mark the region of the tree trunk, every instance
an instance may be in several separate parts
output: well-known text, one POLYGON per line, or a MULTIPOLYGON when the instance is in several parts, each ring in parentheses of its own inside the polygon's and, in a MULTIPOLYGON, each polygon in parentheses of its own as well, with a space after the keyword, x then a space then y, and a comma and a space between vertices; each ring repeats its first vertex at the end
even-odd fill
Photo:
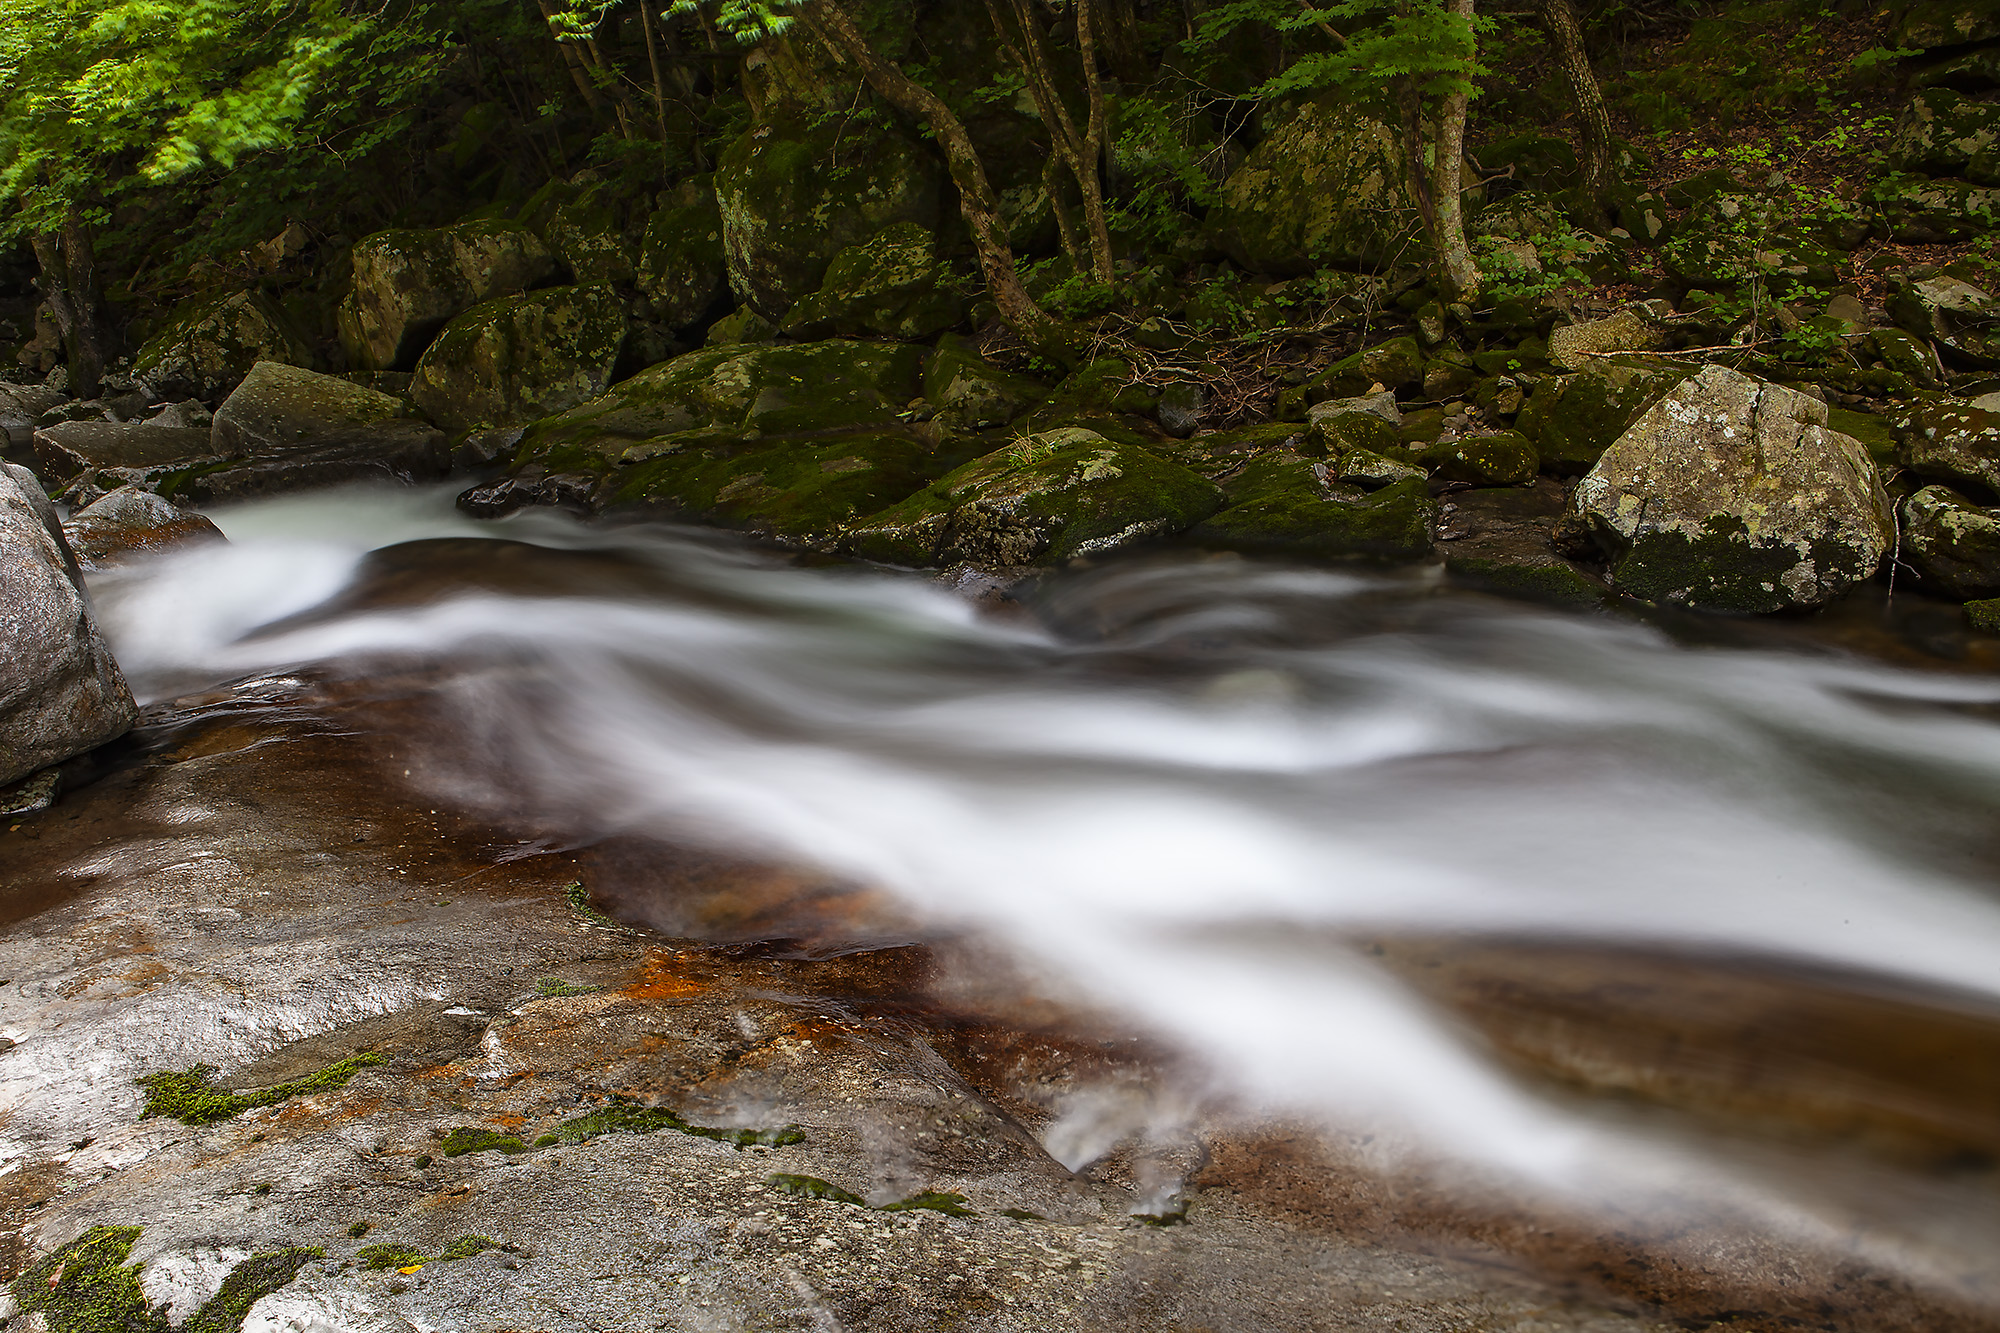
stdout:
MULTIPOLYGON (((1467 303, 1476 299, 1483 277, 1471 253, 1464 227, 1463 204, 1464 145, 1471 92, 1469 84, 1441 98, 1433 141, 1431 171, 1431 233, 1447 300, 1467 303)), ((1469 37, 1476 0, 1449 0, 1449 12, 1466 24, 1469 37)))
MULTIPOLYGON (((1000 41, 1023 73, 1055 153, 1078 184, 1091 246, 1091 269, 1098 282, 1110 284, 1114 276, 1099 172, 1103 134, 1103 100, 1093 49, 1084 50, 1085 81, 1092 94, 1088 132, 1079 130, 1065 102, 1033 10, 1033 0, 1011 0, 1014 19, 1011 32, 996 0, 987 0, 988 11, 1000 41)), ((1079 45, 1094 48, 1092 27, 1078 0, 1079 45)))
POLYGON ((1078 180, 1083 189, 1086 223, 1090 229, 1094 269, 1099 282, 1109 285, 1115 280, 1114 262, 1104 203, 1102 170, 1106 153, 1106 104, 1097 61, 1096 27, 1092 14, 1097 0, 1075 0, 1078 45, 1083 65, 1087 94, 1087 122, 1079 156, 1083 174, 1078 180))
POLYGON ((1582 188, 1594 207, 1602 212, 1611 184, 1612 131, 1601 89, 1589 62, 1580 21, 1572 0, 1539 0, 1540 14, 1550 36, 1559 64, 1572 92, 1579 121, 1579 163, 1582 174, 1582 188))
POLYGON ((100 391, 102 373, 110 348, 104 323, 93 251, 77 210, 71 207, 58 231, 35 234, 31 243, 40 268, 40 287, 62 337, 70 376, 70 392, 79 398, 95 398, 100 391))
POLYGON ((567 69, 591 111, 601 110, 602 100, 586 69, 584 61, 573 43, 562 40, 556 23, 554 11, 548 0, 537 0, 538 5, 567 69))
POLYGON ((658 136, 662 143, 666 142, 668 137, 665 107, 666 101, 665 85, 659 55, 659 41, 651 8, 652 0, 642 0, 641 13, 653 86, 658 136))
POLYGON ((1004 322, 1032 348, 1065 364, 1076 359, 1077 334, 1044 311, 1027 292, 1019 276, 996 195, 963 123, 938 97, 876 54, 847 13, 833 0, 813 0, 799 11, 806 24, 830 49, 853 60, 874 92, 892 107, 926 127, 943 151, 989 292, 1004 322))

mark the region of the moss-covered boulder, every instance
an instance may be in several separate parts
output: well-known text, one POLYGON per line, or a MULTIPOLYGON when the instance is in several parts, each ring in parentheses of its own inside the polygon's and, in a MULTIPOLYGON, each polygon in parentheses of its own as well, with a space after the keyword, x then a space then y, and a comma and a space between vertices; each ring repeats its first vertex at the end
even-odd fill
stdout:
POLYGON ((830 545, 850 523, 907 497, 946 470, 947 458, 933 443, 908 431, 878 431, 833 437, 772 441, 711 431, 692 431, 642 442, 627 449, 597 495, 601 504, 617 507, 637 506, 741 530, 788 546, 817 547, 830 545))
POLYGON ((1365 490, 1374 490, 1405 481, 1426 481, 1428 476, 1423 469, 1365 449, 1354 449, 1339 456, 1330 469, 1331 477, 1338 482, 1359 486, 1365 490))
POLYGON ((1804 232, 1786 224, 1783 203, 1771 197, 1733 192, 1718 193, 1696 204, 1660 252, 1667 273, 1689 286, 1707 289, 1730 287, 1760 278, 1781 298, 1802 287, 1824 289, 1838 284, 1845 268, 1845 258, 1804 232))
POLYGON ((551 249, 576 284, 635 282, 638 272, 639 244, 627 217, 632 202, 610 183, 589 179, 577 194, 557 205, 544 227, 544 235, 551 249))
POLYGON ((1339 481, 1329 466, 1282 447, 1259 455, 1227 481, 1227 506, 1190 531, 1189 540, 1224 548, 1338 560, 1402 561, 1425 558, 1430 552, 1436 507, 1421 479, 1399 480, 1371 492, 1361 486, 1339 481))
POLYGON ((806 128, 786 123, 757 125, 727 147, 716 164, 715 187, 730 285, 737 297, 771 320, 781 320, 796 302, 821 288, 834 256, 895 223, 907 222, 935 230, 941 215, 943 168, 930 152, 884 125, 830 116, 806 128))
POLYGON ((1910 472, 1926 480, 2000 496, 2000 414, 1962 401, 1943 399, 1921 404, 1894 419, 1898 440, 1898 459, 1910 472))
POLYGON ((1889 501, 1872 462, 1860 443, 1826 428, 1826 404, 1803 393, 1712 365, 1674 389, 1637 420, 1605 453, 1572 492, 1569 518, 1610 556, 1616 588, 1644 600, 1724 611, 1759 613, 1821 604, 1874 573, 1894 536, 1889 501))
POLYGON ((1375 385, 1390 392, 1422 385, 1427 360, 1416 338, 1406 336, 1385 341, 1348 356, 1280 395, 1280 415, 1293 420, 1306 420, 1310 406, 1329 400, 1356 397, 1376 391, 1375 385))
POLYGON ((517 224, 495 221, 476 221, 434 230, 401 229, 372 234, 356 244, 352 253, 353 287, 337 312, 340 337, 352 367, 363 370, 411 370, 433 337, 456 315, 502 294, 521 292, 554 279, 558 261, 543 241, 517 224))
POLYGON ((156 399, 194 397, 212 404, 227 396, 258 361, 305 365, 311 361, 309 350, 270 302, 254 293, 239 292, 201 300, 181 309, 140 347, 134 359, 133 374, 156 399))
POLYGON ((1398 130, 1339 99, 1325 97, 1301 105, 1293 118, 1265 137, 1222 186, 1219 204, 1210 220, 1223 247, 1244 267, 1269 273, 1304 273, 1316 268, 1382 264, 1400 257, 1419 235, 1420 221, 1408 184, 1412 174, 1398 130))
POLYGON ((904 501, 853 526, 844 540, 847 551, 864 558, 913 567, 965 563, 997 567, 1043 564, 1114 550, 1139 541, 1181 532, 1219 508, 1222 494, 1203 478, 1144 449, 1114 442, 1089 429, 1065 428, 1024 437, 1005 448, 967 463, 904 501))
POLYGON ((2000 105, 1976 101, 1948 88, 1932 88, 1919 93, 1904 110, 1887 148, 1889 164, 1899 170, 1935 176, 1957 176, 1985 186, 2000 185, 2000 105))
POLYGON ((697 324, 727 291, 727 269, 722 238, 722 221, 712 191, 704 188, 691 191, 691 197, 651 213, 645 222, 636 283, 651 301, 655 317, 670 328, 681 330, 697 324))
POLYGON ((2000 11, 1986 0, 1916 0, 1901 10, 1893 35, 1893 45, 1921 50, 2000 40, 2000 11))
POLYGON ((228 455, 275 451, 300 444, 320 435, 369 426, 411 415, 406 401, 339 378, 269 361, 257 363, 233 393, 217 408, 211 429, 216 451, 228 455))
POLYGON ((430 419, 451 431, 522 424, 578 405, 602 394, 618 361, 627 333, 625 310, 616 293, 606 284, 541 290, 485 302, 453 319, 420 358, 410 389, 411 397, 430 419))
POLYGON ((961 430, 978 430, 1007 424, 1050 395, 1048 386, 1032 378, 1016 375, 982 358, 968 340, 949 334, 939 342, 924 375, 923 396, 931 405, 938 421, 961 430))
POLYGON ((1548 358, 1553 365, 1564 371, 1577 371, 1591 360, 1606 353, 1657 351, 1666 345, 1664 332, 1648 312, 1628 308, 1605 318, 1558 327, 1550 333, 1547 343, 1548 358))
POLYGON ((1533 445, 1517 431, 1495 431, 1490 433, 1456 436, 1433 443, 1419 453, 1418 459, 1431 476, 1440 481, 1465 483, 1476 486, 1502 486, 1519 484, 1532 480, 1538 471, 1539 460, 1533 445))
POLYGON ((885 228, 861 243, 844 248, 830 262, 821 288, 792 306, 782 330, 795 337, 816 338, 873 334, 908 340, 924 340, 958 323, 964 318, 964 302, 948 268, 937 258, 932 232, 914 222, 900 222, 885 228))
POLYGON ((1877 182, 1869 194, 1897 241, 1915 244, 1945 244, 1989 235, 2000 226, 2000 189, 1961 180, 1892 176, 1877 182))
POLYGON ((533 424, 523 442, 524 458, 576 451, 608 459, 618 458, 634 442, 701 428, 715 428, 734 433, 824 433, 895 424, 900 411, 921 390, 925 350, 919 347, 831 340, 812 344, 748 344, 705 348, 643 370, 591 401, 533 424))
POLYGON ((1692 369, 1658 362, 1596 358, 1574 375, 1544 379, 1521 408, 1515 425, 1534 446, 1542 465, 1559 474, 1574 475, 1587 471, 1642 413, 1689 376, 1692 369))
POLYGON ((1355 449, 1379 451, 1395 449, 1400 442, 1399 431, 1403 418, 1392 391, 1385 390, 1380 393, 1328 400, 1312 405, 1307 414, 1307 442, 1319 452, 1333 457, 1355 449))
POLYGON ((1985 598, 2000 594, 2000 511, 1979 507, 1946 486, 1926 486, 1905 499, 1901 507, 1899 558, 1916 569, 1927 583, 1958 598, 1985 598))
MULTIPOLYGON (((1983 288, 1942 273, 1926 279, 1892 278, 1887 308, 1901 329, 1935 346, 1958 364, 1983 368, 2000 367, 2000 298, 1983 288)), ((1883 331, 1877 331, 1876 342, 1885 362, 1924 383, 1937 383, 1937 368, 1934 359, 1928 367, 1898 365, 1884 346, 1883 331)))

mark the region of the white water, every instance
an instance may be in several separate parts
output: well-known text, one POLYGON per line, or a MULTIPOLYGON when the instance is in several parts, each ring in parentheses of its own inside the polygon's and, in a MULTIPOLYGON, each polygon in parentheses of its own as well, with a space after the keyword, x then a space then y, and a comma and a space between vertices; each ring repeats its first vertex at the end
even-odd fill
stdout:
POLYGON ((450 689, 466 723, 462 750, 422 770, 451 797, 526 805, 588 832, 640 828, 803 861, 888 889, 930 919, 994 934, 1093 998, 1182 1043, 1239 1099, 1376 1125, 1557 1187, 1603 1188, 1607 1175, 1687 1182, 1680 1150, 1642 1142, 1542 1099, 1495 1071, 1447 1024, 1339 941, 1372 930, 1484 930, 1726 947, 2000 996, 2000 896, 1963 866, 1952 830, 1978 830, 2000 796, 2000 726, 1951 706, 2000 701, 2000 680, 1904 672, 1837 657, 1681 648, 1646 627, 1465 597, 1395 578, 1190 558, 1108 567, 1048 589, 1043 621, 986 617, 921 579, 788 568, 690 533, 588 529, 548 513, 476 525, 438 493, 371 491, 272 501, 213 514, 232 540, 100 580, 101 619, 138 691, 155 696, 262 670, 408 654, 463 664, 450 689), (484 593, 253 630, 316 605, 344 585, 368 549, 416 537, 471 535, 624 552, 659 573, 653 596, 521 598, 484 593))

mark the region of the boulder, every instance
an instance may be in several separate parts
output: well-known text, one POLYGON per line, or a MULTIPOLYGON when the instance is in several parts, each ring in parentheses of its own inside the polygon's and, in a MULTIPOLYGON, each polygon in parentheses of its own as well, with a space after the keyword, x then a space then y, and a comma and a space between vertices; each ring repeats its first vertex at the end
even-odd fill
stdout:
POLYGON ((828 117, 807 129, 784 124, 759 125, 739 137, 720 156, 714 177, 730 286, 737 298, 771 320, 781 320, 796 302, 820 289, 835 256, 893 224, 907 222, 932 231, 939 225, 943 195, 943 172, 934 156, 896 131, 878 124, 828 117))
POLYGON ((2000 413, 1961 401, 1943 399, 1921 404, 1894 420, 1898 441, 1898 457, 1904 467, 1922 479, 2000 496, 2000 413))
POLYGON ((311 359, 308 348, 288 327, 274 306, 260 295, 239 292, 201 301, 180 310, 164 327, 147 339, 135 355, 132 376, 148 388, 153 399, 190 396, 213 404, 229 394, 256 363, 264 360, 305 366, 311 359))
POLYGON ((1898 170, 1934 176, 1957 176, 1984 186, 2000 185, 2000 105, 1975 101, 1947 88, 1934 88, 1919 93, 1906 108, 1887 147, 1889 165, 1898 170))
POLYGON ((604 393, 624 346, 628 327, 622 302, 608 284, 539 290, 486 302, 455 317, 419 359, 409 393, 416 404, 433 421, 451 431, 521 424, 577 406, 604 393))
POLYGON ((1696 204, 1676 230, 1674 238, 1661 247, 1663 265, 1669 275, 1689 286, 1702 288, 1731 287, 1760 278, 1783 300, 1799 287, 1828 288, 1838 285, 1845 268, 1844 258, 1785 221, 1785 205, 1773 197, 1731 191, 1715 194, 1696 204))
POLYGON ((1982 508, 1947 487, 1932 484, 1917 491, 1902 502, 1899 553, 1902 562, 1913 565, 1927 583, 1957 598, 1985 598, 2000 594, 2000 511, 1982 508))
POLYGON ((1543 379, 1519 411, 1516 426, 1534 446, 1543 465, 1560 474, 1574 475, 1588 470, 1642 413, 1689 376, 1689 368, 1658 362, 1598 358, 1574 375, 1543 379))
POLYGON ((1310 405, 1333 399, 1415 387, 1423 382, 1426 359, 1416 338, 1407 336, 1386 341, 1346 357, 1280 396, 1280 414, 1294 420, 1305 419, 1310 405))
POLYGON ((1395 449, 1400 442, 1399 431, 1403 418, 1393 392, 1385 390, 1381 393, 1327 400, 1313 405, 1307 412, 1308 438, 1319 451, 1335 456, 1357 449, 1379 451, 1395 449))
POLYGON ((1426 481, 1428 476, 1423 469, 1364 449, 1354 449, 1340 456, 1329 470, 1333 480, 1372 491, 1404 481, 1426 481))
POLYGON ((1417 458, 1435 480, 1482 486, 1502 486, 1520 484, 1532 480, 1538 471, 1539 460, 1534 448, 1523 435, 1514 431, 1496 431, 1488 433, 1460 435, 1434 443, 1422 450, 1417 458))
POLYGON ((670 328, 681 331, 698 324, 727 291, 727 268, 722 238, 722 221, 712 192, 702 190, 692 201, 654 211, 645 222, 636 283, 652 302, 654 317, 670 328))
POLYGON ((1136 446, 1120 444, 1086 428, 1065 428, 1023 437, 1014 444, 966 464, 911 497, 851 527, 842 545, 858 557, 909 566, 968 564, 1003 567, 1053 563, 1183 531, 1219 508, 1222 496, 1214 486, 1196 474, 1136 446))
POLYGON ((822 287, 793 305, 782 326, 784 333, 798 338, 875 335, 913 341, 927 339, 963 320, 965 305, 948 268, 937 259, 932 232, 914 222, 901 222, 885 228, 863 242, 841 249, 828 265, 822 287))
POLYGON ((1590 605, 1601 601, 1610 592, 1601 580, 1579 568, 1555 549, 1551 534, 1565 507, 1562 485, 1545 477, 1531 486, 1456 492, 1440 502, 1436 538, 1447 571, 1455 580, 1481 589, 1544 600, 1590 605))
POLYGON ((1199 425, 1207 401, 1205 389, 1199 383, 1183 380, 1168 384, 1160 392, 1154 407, 1154 416, 1162 431, 1171 438, 1185 439, 1193 435, 1199 425))
POLYGON ((1961 180, 1891 177, 1878 183, 1872 195, 1895 240, 1913 244, 1943 244, 1990 235, 2000 214, 2000 188, 1988 187, 1961 180))
POLYGON ((625 216, 627 202, 611 184, 592 180, 576 195, 556 207, 543 230, 550 248, 576 284, 609 283, 633 283, 637 277, 640 246, 636 236, 628 235, 625 216))
POLYGON ((225 540, 219 529, 205 516, 182 509, 163 497, 130 484, 113 491, 75 513, 63 526, 64 536, 82 568, 93 570, 174 548, 225 540))
POLYGON ((150 481, 173 471, 220 462, 223 456, 214 448, 210 429, 157 426, 141 422, 119 423, 99 420, 66 422, 34 430, 33 447, 39 466, 50 476, 66 479, 89 470, 120 477, 125 481, 150 481))
MULTIPOLYGON (((1957 363, 1984 368, 2000 366, 2000 299, 1982 288, 1943 273, 1926 279, 1892 278, 1887 309, 1898 325, 1913 335, 1932 342, 1957 363)), ((1887 351, 1883 352, 1885 363, 1890 361, 1887 351)), ((1877 348, 1883 344, 1878 331, 1877 348)), ((1903 369, 1892 361, 1891 369, 1903 369)))
POLYGON ((137 709, 127 683, 97 629, 81 573, 64 540, 56 514, 31 472, 11 465, 0 465, 0 785, 6 785, 122 735, 136 721, 137 709))
POLYGON ((30 446, 38 419, 65 399, 60 391, 41 385, 21 385, 0 382, 0 437, 0 444, 16 448, 30 446))
POLYGON ((1615 587, 1641 599, 1715 610, 1756 613, 1819 605, 1874 573, 1895 534, 1889 502, 1873 464, 1860 443, 1826 428, 1826 404, 1815 398, 1729 369, 1711 365, 1666 394, 1617 439, 1575 487, 1568 517, 1574 530, 1588 533, 1609 556, 1615 587))
POLYGON ((1226 506, 1190 531, 1189 540, 1232 549, 1336 560, 1416 560, 1429 555, 1436 507, 1421 479, 1398 480, 1373 491, 1337 479, 1334 469, 1283 447, 1258 455, 1227 481, 1226 506))
POLYGON ((938 421, 956 429, 977 430, 1006 424, 1049 396, 1049 386, 1027 377, 1016 375, 983 359, 969 341, 949 334, 940 340, 923 377, 923 396, 931 405, 938 421))
POLYGON ((1664 333, 1647 314, 1627 309, 1602 319, 1558 327, 1551 332, 1547 344, 1547 356, 1553 365, 1564 371, 1578 371, 1593 357, 1612 352, 1643 352, 1661 350, 1666 344, 1664 333))
POLYGON ((1420 237, 1419 214, 1407 186, 1411 176, 1400 133, 1388 124, 1329 96, 1300 105, 1293 118, 1265 137, 1223 185, 1211 223, 1222 246, 1241 266, 1264 273, 1305 273, 1321 267, 1356 267, 1392 263, 1420 237))
POLYGON ((1922 50, 2000 40, 2000 12, 1987 0, 1917 0, 1903 9, 1893 33, 1892 45, 1922 50))
POLYGON ((554 279, 559 265, 542 240, 514 223, 479 221, 434 230, 394 230, 374 234, 358 242, 353 249, 353 287, 338 312, 340 338, 352 366, 364 370, 409 370, 432 340, 455 315, 504 294, 524 291, 554 279))
POLYGON ((307 443, 319 435, 354 431, 410 415, 404 400, 335 377, 272 362, 259 362, 215 412, 212 428, 215 451, 227 455, 278 453, 307 443))

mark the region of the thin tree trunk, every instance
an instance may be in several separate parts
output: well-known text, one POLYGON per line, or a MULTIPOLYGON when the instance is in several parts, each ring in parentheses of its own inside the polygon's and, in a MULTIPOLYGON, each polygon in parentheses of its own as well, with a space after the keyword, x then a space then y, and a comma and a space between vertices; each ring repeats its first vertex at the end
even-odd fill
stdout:
MULTIPOLYGON (((1096 142, 1078 128, 1064 101, 1032 10, 1032 0, 1011 0, 1018 43, 1014 40, 995 0, 987 0, 987 7, 998 38, 1024 74, 1054 150, 1078 184, 1091 243, 1093 272, 1098 281, 1108 284, 1113 281, 1108 231, 1105 224, 1099 160, 1102 149, 1102 95, 1092 53, 1085 53, 1086 83, 1097 87, 1090 123, 1096 131, 1096 142)), ((1079 7, 1079 42, 1087 38, 1091 30, 1079 7)))
POLYGON ((1549 33, 1560 66, 1572 92, 1578 116, 1580 136, 1579 157, 1583 189, 1595 208, 1602 210, 1611 186, 1612 131, 1601 89, 1590 64, 1579 18, 1572 0, 1539 0, 1541 17, 1549 33))
POLYGON ((1151 76, 1139 37, 1136 9, 1133 0, 1106 0, 1099 12, 1100 39, 1107 64, 1115 77, 1126 84, 1144 84, 1151 76))
POLYGON ((70 376, 70 391, 79 398, 95 398, 100 391, 102 373, 109 349, 101 311, 101 301, 94 254, 77 210, 71 207, 57 231, 36 234, 30 242, 41 272, 40 286, 63 339, 70 376))
POLYGON ((1063 203, 1060 181, 1064 165, 1059 154, 1051 154, 1044 166, 1043 187, 1057 224, 1062 249, 1074 272, 1083 273, 1088 263, 1088 256, 1084 240, 1077 233, 1072 219, 1063 203))
POLYGON ((1091 236, 1094 269, 1100 283, 1111 284, 1115 277, 1113 252, 1109 235, 1102 188, 1102 170, 1106 153, 1106 104, 1097 61, 1096 32, 1092 17, 1095 0, 1075 0, 1077 32, 1087 91, 1087 126, 1079 155, 1083 168, 1082 185, 1086 220, 1091 236))
MULTIPOLYGON (((1454 301, 1469 301, 1476 298, 1482 279, 1465 235, 1462 199, 1464 144, 1470 99, 1470 88, 1448 94, 1440 105, 1432 168, 1434 224, 1433 237, 1448 298, 1454 301)), ((1470 27, 1476 0, 1450 0, 1450 11, 1470 27)))
POLYGON ((963 123, 938 97, 876 54, 847 13, 833 0, 813 0, 799 11, 808 26, 829 48, 853 60, 872 89, 891 106, 929 129, 945 156, 986 282, 1001 317, 1029 346, 1064 363, 1074 359, 1075 336, 1036 303, 1021 282, 993 188, 963 123))
POLYGON ((602 109, 602 100, 589 75, 582 57, 575 48, 575 44, 562 40, 557 26, 553 9, 548 0, 537 0, 538 6, 571 76, 590 109, 596 111, 602 109))
POLYGON ((658 42, 650 0, 641 0, 641 11, 653 84, 656 107, 656 119, 659 138, 664 143, 667 138, 667 126, 665 108, 666 98, 664 81, 659 57, 658 42))

